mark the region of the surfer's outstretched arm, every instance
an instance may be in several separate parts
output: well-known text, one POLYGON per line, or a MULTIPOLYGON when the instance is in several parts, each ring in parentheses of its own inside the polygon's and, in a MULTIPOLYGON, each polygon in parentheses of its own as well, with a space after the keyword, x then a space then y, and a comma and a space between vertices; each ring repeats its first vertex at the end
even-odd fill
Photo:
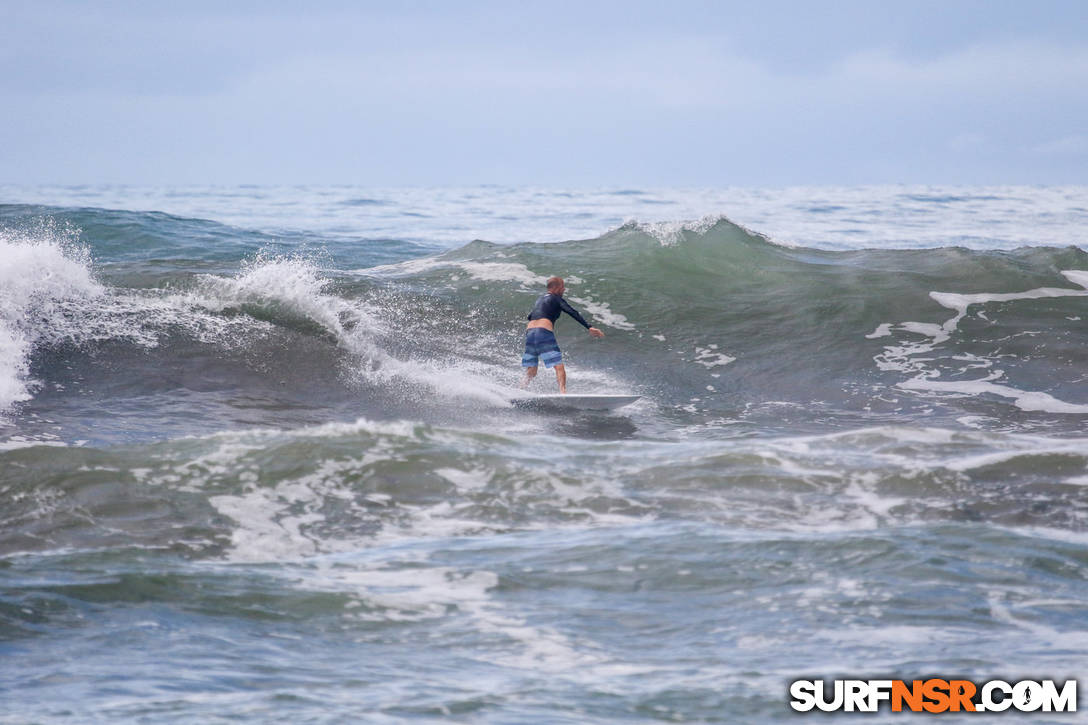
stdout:
POLYGON ((560 310, 568 315, 584 327, 588 329, 591 328, 589 324, 580 313, 576 310, 560 295, 556 295, 560 310))
POLYGON ((590 325, 579 312, 572 307, 562 296, 558 296, 558 301, 561 310, 566 313, 584 327, 585 327, 591 336, 598 338, 604 337, 604 333, 597 328, 590 325))

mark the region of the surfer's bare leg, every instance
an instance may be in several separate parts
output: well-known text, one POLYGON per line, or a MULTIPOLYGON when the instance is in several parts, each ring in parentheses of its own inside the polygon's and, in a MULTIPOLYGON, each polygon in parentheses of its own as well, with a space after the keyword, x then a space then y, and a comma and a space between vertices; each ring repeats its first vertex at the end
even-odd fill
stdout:
POLYGON ((535 367, 526 368, 526 375, 524 379, 521 384, 521 388, 526 389, 532 380, 538 372, 538 368, 534 366, 535 367))
POLYGON ((566 394, 566 379, 565 366, 562 364, 558 364, 554 367, 559 388, 560 394, 566 394))

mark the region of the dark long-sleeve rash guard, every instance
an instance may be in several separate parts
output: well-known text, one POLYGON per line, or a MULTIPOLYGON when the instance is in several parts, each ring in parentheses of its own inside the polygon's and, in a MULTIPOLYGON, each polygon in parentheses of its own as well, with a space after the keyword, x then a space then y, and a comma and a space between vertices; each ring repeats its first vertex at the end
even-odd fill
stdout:
POLYGON ((553 323, 557 320, 561 312, 566 313, 584 327, 588 329, 590 325, 562 296, 552 293, 546 293, 538 298, 533 309, 526 319, 531 321, 546 318, 553 323))

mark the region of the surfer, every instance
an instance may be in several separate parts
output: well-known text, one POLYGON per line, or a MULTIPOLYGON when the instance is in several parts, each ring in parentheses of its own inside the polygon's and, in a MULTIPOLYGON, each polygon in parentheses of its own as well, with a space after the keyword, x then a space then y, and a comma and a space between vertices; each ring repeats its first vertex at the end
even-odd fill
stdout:
POLYGON ((526 368, 526 376, 522 383, 522 388, 526 388, 538 372, 538 358, 544 362, 545 367, 555 369, 560 394, 566 394, 566 375, 561 353, 554 332, 554 323, 563 311, 587 329, 591 337, 604 338, 604 333, 595 327, 591 326, 562 296, 565 290, 564 280, 559 277, 552 277, 547 280, 547 292, 539 297, 527 318, 525 349, 522 360, 522 367, 526 368))

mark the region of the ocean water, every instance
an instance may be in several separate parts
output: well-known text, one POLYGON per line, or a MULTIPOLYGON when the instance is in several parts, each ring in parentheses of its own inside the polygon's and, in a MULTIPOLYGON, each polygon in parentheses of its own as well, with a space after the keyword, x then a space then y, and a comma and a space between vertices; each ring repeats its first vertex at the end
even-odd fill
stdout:
MULTIPOLYGON (((1088 670, 1088 187, 898 187, 758 190, 280 187, 0 187, 0 722, 777 722, 790 716, 788 682, 811 677, 1070 679, 1088 670), (567 318, 557 324, 573 392, 636 392, 641 401, 614 413, 535 412, 514 408, 525 314, 551 274, 567 278, 568 299, 607 335, 595 341, 567 318)), ((543 369, 533 389, 551 393, 555 379, 543 369)))

